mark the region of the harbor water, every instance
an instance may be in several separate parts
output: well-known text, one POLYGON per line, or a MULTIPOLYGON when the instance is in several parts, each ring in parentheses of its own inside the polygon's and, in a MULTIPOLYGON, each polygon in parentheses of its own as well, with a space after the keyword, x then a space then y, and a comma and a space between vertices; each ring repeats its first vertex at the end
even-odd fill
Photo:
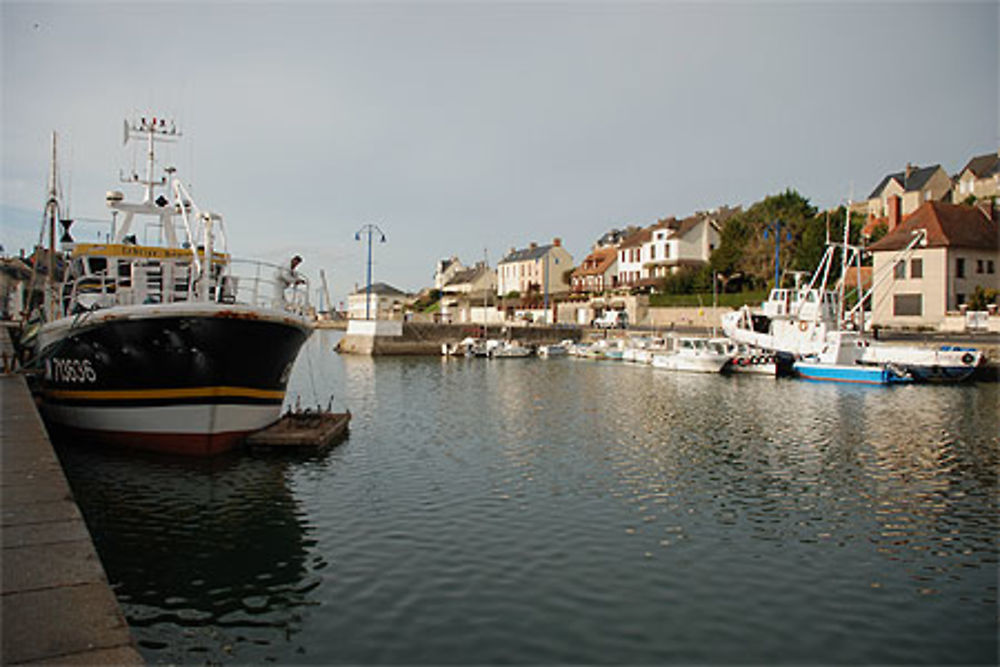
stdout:
POLYGON ((649 663, 996 664, 998 660, 998 459, 1000 455, 1000 385, 858 387, 749 376, 690 375, 613 362, 574 359, 471 359, 347 357, 331 351, 339 333, 318 330, 299 355, 288 399, 352 410, 350 438, 329 451, 296 456, 241 452, 210 460, 188 460, 58 444, 59 455, 141 652, 150 663, 649 663))

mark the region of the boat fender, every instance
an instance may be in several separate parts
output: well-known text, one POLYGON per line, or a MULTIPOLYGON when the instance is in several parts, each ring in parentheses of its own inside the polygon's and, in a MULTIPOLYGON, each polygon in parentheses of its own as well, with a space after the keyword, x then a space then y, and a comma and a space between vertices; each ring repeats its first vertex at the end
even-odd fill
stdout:
POLYGON ((759 362, 758 357, 754 356, 752 356, 749 361, 751 365, 757 365, 759 362))
POLYGON ((961 360, 964 364, 969 365, 973 363, 974 357, 972 354, 967 352, 961 358, 961 360))
POLYGON ((808 327, 808 323, 804 321, 803 321, 799 323, 799 325, 800 331, 804 332, 807 331, 808 327))

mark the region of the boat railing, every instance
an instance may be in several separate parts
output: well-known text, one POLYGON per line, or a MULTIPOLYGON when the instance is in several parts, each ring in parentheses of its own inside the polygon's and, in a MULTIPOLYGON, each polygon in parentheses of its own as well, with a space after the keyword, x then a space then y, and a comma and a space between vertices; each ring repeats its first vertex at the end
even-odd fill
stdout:
POLYGON ((296 274, 294 283, 287 286, 283 274, 283 268, 276 264, 257 260, 239 259, 231 259, 228 272, 217 286, 217 300, 224 302, 241 303, 278 310, 283 310, 300 315, 309 315, 311 309, 309 301, 309 281, 304 275, 296 274))

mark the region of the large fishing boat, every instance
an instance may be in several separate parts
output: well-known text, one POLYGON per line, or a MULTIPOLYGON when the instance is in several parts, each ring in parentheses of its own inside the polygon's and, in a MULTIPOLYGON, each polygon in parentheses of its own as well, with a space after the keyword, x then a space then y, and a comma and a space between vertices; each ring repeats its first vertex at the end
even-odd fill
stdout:
MULTIPOLYGON (((181 136, 173 124, 154 117, 125 123, 124 138, 145 140, 147 174, 129 173, 122 180, 142 187, 143 200, 131 204, 120 190, 108 191, 105 201, 113 213, 108 243, 74 243, 67 227, 61 248, 65 266, 61 276, 50 270, 39 326, 24 337, 33 341, 36 362, 42 370, 40 385, 42 414, 50 426, 92 439, 137 448, 196 455, 211 455, 237 447, 247 435, 278 420, 291 370, 301 347, 310 334, 307 281, 292 270, 256 262, 239 262, 228 255, 226 231, 220 216, 200 209, 170 166, 158 177, 154 146, 181 136)), ((61 208, 55 185, 55 151, 53 147, 53 172, 45 218, 52 231, 61 208)))

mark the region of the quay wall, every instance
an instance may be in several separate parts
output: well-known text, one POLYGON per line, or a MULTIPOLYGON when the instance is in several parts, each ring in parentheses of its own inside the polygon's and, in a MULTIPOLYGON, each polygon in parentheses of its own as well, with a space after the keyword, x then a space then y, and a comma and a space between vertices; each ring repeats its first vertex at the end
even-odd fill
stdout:
MULTIPOLYGON (((373 355, 441 355, 441 345, 457 343, 466 337, 483 335, 483 327, 469 324, 458 325, 403 322, 402 336, 373 336, 346 334, 338 345, 338 351, 343 353, 373 355)), ((490 337, 509 339, 531 344, 554 343, 565 339, 580 340, 581 332, 579 328, 520 326, 510 326, 500 327, 492 326, 489 330, 490 337)))
MULTIPOLYGON (((140 665, 145 663, 135 647, 128 626, 110 586, 90 536, 23 376, 14 373, 0 376, 0 451, 3 466, 0 475, 2 566, 2 633, 0 637, 0 664, 11 665, 27 663, 140 665)), ((0 327, 0 343, 9 343, 7 328, 0 327)))

